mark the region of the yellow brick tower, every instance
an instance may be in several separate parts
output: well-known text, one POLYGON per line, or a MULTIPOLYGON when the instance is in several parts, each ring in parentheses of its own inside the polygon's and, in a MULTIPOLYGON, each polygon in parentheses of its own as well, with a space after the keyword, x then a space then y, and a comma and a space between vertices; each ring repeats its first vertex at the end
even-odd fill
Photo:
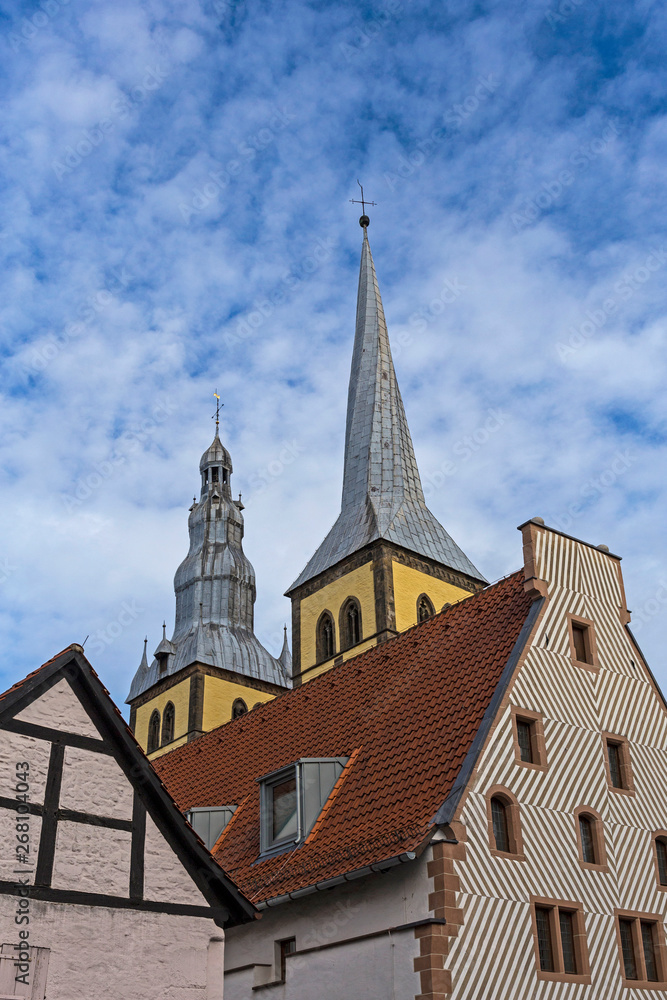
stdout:
POLYGON ((360 219, 363 235, 354 344, 348 399, 343 489, 341 513, 330 532, 287 593, 292 602, 293 681, 297 686, 347 658, 400 632, 481 588, 487 582, 427 508, 393 364, 381 298, 367 234, 369 220, 365 213, 360 219))

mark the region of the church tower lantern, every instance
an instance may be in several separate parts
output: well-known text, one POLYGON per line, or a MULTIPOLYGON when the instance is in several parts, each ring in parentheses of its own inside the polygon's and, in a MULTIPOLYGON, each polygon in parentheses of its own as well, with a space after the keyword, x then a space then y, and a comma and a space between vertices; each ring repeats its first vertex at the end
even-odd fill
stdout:
POLYGON ((385 640, 480 589, 487 581, 427 508, 409 430, 393 364, 384 313, 368 237, 369 218, 365 213, 360 219, 363 233, 355 331, 348 399, 341 515, 286 595, 292 600, 293 675, 296 686, 339 662, 385 640))
POLYGON ((150 665, 145 654, 134 678, 127 700, 131 707, 130 725, 140 744, 152 756, 168 751, 282 693, 291 684, 291 658, 286 642, 279 658, 274 658, 254 635, 255 571, 242 549, 244 530, 242 499, 233 500, 231 490, 232 460, 220 439, 217 418, 215 438, 200 460, 201 487, 200 498, 193 501, 188 522, 190 545, 188 554, 176 572, 174 583, 176 602, 175 629, 170 641, 164 632, 150 665))

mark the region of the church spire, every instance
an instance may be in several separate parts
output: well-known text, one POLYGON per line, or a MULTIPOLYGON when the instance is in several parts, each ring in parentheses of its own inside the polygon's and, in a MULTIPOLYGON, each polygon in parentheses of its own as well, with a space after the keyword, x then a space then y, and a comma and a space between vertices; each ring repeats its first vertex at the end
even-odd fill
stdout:
POLYGON ((295 589, 371 543, 381 539, 442 565, 477 584, 487 582, 426 506, 412 441, 393 365, 385 317, 367 231, 370 219, 364 214, 360 220, 363 234, 358 290, 355 334, 348 397, 343 486, 341 512, 331 531, 287 593, 292 594, 295 589))

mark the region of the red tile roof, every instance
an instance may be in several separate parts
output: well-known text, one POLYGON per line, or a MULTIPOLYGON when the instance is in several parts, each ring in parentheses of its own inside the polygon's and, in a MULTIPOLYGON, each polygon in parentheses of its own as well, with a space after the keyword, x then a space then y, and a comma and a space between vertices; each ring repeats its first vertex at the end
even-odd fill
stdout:
POLYGON ((353 658, 252 712, 156 759, 153 765, 181 809, 237 804, 233 819, 214 848, 214 857, 255 904, 420 848, 433 829, 432 818, 451 790, 531 607, 520 571, 400 635, 353 658), (304 757, 338 757, 350 758, 328 805, 307 841, 292 851, 259 862, 259 777, 304 757))

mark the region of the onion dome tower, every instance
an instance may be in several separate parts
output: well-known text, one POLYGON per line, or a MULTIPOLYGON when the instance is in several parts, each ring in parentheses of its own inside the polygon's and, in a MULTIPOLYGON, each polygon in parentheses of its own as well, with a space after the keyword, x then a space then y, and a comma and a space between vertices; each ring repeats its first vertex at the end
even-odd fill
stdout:
POLYGON ((279 658, 274 658, 254 635, 255 572, 242 547, 244 528, 241 499, 231 499, 232 458, 220 440, 216 413, 216 433, 212 443, 200 460, 201 487, 200 499, 193 502, 188 519, 190 550, 177 570, 174 582, 176 601, 175 628, 170 641, 166 637, 166 629, 149 666, 145 654, 133 680, 127 700, 131 707, 130 725, 142 747, 151 755, 168 751, 282 693, 291 683, 289 648, 284 645, 279 658))

